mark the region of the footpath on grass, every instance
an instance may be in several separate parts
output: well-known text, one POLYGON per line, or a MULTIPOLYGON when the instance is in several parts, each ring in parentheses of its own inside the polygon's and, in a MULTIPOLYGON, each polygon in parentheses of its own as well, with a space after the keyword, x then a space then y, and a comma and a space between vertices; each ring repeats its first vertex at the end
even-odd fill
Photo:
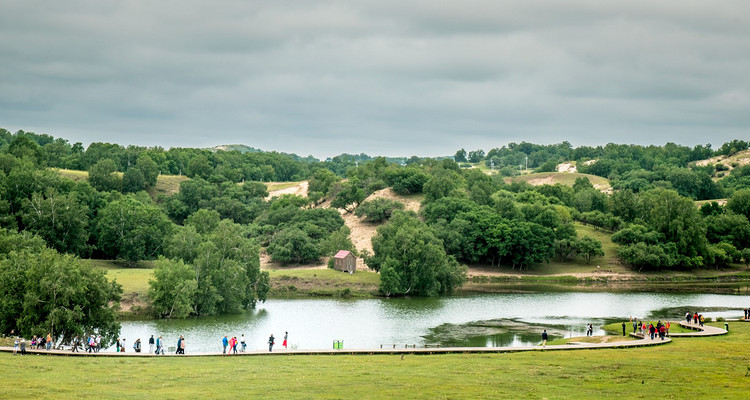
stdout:
MULTIPOLYGON (((563 345, 507 347, 451 347, 359 349, 309 350, 283 349, 271 352, 261 351, 240 352, 231 356, 257 356, 282 355, 364 355, 387 354, 433 354, 472 353, 509 353, 533 351, 551 351, 640 347, 666 344, 672 342, 669 337, 662 340, 657 336, 653 339, 646 335, 631 333, 638 340, 602 343, 587 343, 573 342, 563 345)), ((192 357, 219 356, 229 356, 229 354, 215 353, 203 353, 171 354, 159 355, 148 353, 123 352, 119 353, 106 352, 90 353, 84 351, 74 352, 70 350, 45 350, 27 349, 26 354, 35 354, 65 356, 96 357, 192 357)), ((672 333, 670 337, 701 337, 727 334, 727 330, 710 326, 700 326, 696 324, 688 324, 680 321, 678 325, 697 331, 686 333, 672 333)), ((7 352, 13 352, 13 347, 0 347, 0 351, 7 352)))

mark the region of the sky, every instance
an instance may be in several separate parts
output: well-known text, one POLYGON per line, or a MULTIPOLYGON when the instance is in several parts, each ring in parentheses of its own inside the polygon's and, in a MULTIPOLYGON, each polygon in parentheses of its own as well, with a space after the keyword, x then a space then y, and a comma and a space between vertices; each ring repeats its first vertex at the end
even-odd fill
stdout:
POLYGON ((619 1, 597 0, 348 0, 342 1, 290 0, 30 1, 1 0, 0 5, 0 128, 50 134, 73 142, 172 147, 205 147, 240 143, 259 148, 324 158, 346 152, 396 156, 451 156, 458 148, 489 150, 522 140, 545 145, 567 141, 575 146, 611 143, 713 145, 750 136, 750 0, 641 0, 619 1))

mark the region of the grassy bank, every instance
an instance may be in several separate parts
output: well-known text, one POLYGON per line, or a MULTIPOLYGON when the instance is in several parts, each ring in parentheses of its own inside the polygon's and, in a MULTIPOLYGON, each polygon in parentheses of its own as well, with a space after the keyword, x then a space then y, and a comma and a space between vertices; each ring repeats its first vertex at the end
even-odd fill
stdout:
POLYGON ((750 340, 750 323, 732 323, 729 335, 717 337, 676 339, 670 344, 645 348, 535 352, 483 355, 469 354, 408 356, 288 356, 124 359, 29 356, 23 357, 0 353, 0 364, 5 384, 0 387, 0 398, 108 398, 117 399, 140 398, 251 398, 255 397, 285 399, 312 398, 332 399, 359 398, 367 399, 394 398, 434 399, 523 398, 575 399, 604 398, 747 398, 750 394, 750 360, 745 349, 750 340))
POLYGON ((357 271, 354 275, 329 269, 279 269, 269 271, 272 287, 269 297, 311 297, 322 296, 345 297, 368 297, 376 295, 380 281, 380 277, 377 273, 366 271, 357 271))

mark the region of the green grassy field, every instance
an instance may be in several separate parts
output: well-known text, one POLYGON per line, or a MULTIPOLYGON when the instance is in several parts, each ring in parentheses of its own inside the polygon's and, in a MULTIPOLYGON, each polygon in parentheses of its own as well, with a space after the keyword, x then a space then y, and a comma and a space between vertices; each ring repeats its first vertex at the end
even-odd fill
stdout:
POLYGON ((370 296, 377 292, 381 277, 376 273, 368 271, 357 271, 354 275, 330 269, 277 269, 269 271, 272 285, 271 296, 285 297, 306 296, 340 296, 347 297, 351 296, 358 297, 370 296))
POLYGON ((535 399, 674 398, 744 399, 750 397, 750 358, 746 349, 750 339, 750 323, 731 323, 730 334, 718 337, 696 338, 675 338, 672 343, 646 348, 532 352, 497 354, 408 355, 338 356, 287 356, 179 358, 171 357, 138 359, 120 358, 90 358, 39 356, 16 356, 6 353, 0 354, 0 366, 4 384, 0 386, 0 398, 17 399, 100 398, 116 399, 149 398, 253 398, 296 399, 305 398, 328 399, 437 399, 531 398, 535 399))
POLYGON ((143 294, 147 293, 149 286, 148 281, 152 278, 154 265, 152 261, 142 261, 137 263, 135 267, 127 267, 125 262, 110 260, 104 260, 82 259, 82 263, 90 265, 96 268, 105 270, 109 279, 116 279, 118 283, 122 285, 124 294, 135 293, 143 294))
MULTIPOLYGON (((178 192, 180 183, 190 178, 182 175, 158 175, 156 185, 148 190, 149 195, 156 201, 160 195, 169 196, 178 192)), ((83 181, 88 179, 88 172, 84 171, 64 169, 55 169, 62 177, 77 181, 83 181)), ((116 174, 122 176, 122 173, 118 172, 116 174)))
POLYGON ((272 182, 270 183, 266 183, 267 189, 269 192, 273 191, 280 190, 296 186, 300 184, 302 182, 272 182))

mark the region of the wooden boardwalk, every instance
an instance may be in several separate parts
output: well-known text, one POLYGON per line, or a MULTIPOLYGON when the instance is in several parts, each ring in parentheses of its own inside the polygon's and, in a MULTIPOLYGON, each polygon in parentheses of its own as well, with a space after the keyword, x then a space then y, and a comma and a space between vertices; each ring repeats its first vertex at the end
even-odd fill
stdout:
MULTIPOLYGON (((84 351, 74 352, 67 350, 33 350, 27 348, 26 353, 46 355, 84 357, 226 357, 249 356, 282 356, 305 355, 376 355, 380 354, 399 355, 465 354, 475 353, 480 354, 525 352, 532 351, 553 351, 618 348, 631 348, 666 344, 672 342, 669 337, 662 340, 657 336, 653 339, 632 333, 629 335, 638 339, 636 340, 602 343, 591 343, 573 342, 563 345, 504 347, 458 347, 424 348, 374 349, 308 350, 289 350, 281 349, 273 352, 259 351, 240 352, 232 355, 219 353, 189 353, 182 355, 170 354, 160 355, 145 353, 126 352, 122 353, 110 352, 89 353, 84 351)), ((709 326, 701 327, 697 325, 680 322, 680 326, 696 330, 698 332, 684 333, 672 333, 670 337, 701 337, 727 334, 726 330, 709 326)), ((0 347, 1 352, 13 352, 13 347, 0 347)))

